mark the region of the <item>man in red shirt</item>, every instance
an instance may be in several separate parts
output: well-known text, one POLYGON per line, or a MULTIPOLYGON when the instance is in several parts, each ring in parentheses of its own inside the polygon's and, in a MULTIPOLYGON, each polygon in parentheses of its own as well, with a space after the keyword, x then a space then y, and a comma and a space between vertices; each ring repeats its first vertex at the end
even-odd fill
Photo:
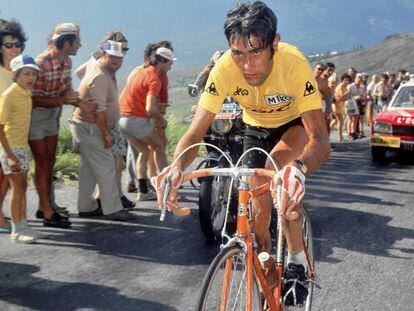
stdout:
POLYGON ((122 92, 119 101, 121 117, 119 123, 121 130, 130 143, 140 152, 137 162, 137 174, 139 186, 137 198, 138 201, 155 200, 157 196, 152 192, 148 192, 148 186, 146 182, 146 173, 149 153, 148 147, 154 150, 157 169, 160 171, 166 166, 167 162, 166 155, 162 141, 159 135, 155 130, 155 127, 165 128, 167 124, 159 105, 161 92, 163 83, 162 78, 171 67, 174 60, 174 56, 172 50, 160 46, 150 58, 148 67, 136 73, 129 81, 122 92))

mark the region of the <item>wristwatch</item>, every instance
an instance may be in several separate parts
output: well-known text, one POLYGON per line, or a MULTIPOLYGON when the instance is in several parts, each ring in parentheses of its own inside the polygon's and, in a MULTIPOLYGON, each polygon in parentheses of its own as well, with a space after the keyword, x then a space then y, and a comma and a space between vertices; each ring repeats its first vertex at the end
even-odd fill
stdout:
POLYGON ((294 160, 294 161, 299 167, 299 168, 303 174, 306 174, 307 172, 307 167, 301 160, 297 159, 294 160))

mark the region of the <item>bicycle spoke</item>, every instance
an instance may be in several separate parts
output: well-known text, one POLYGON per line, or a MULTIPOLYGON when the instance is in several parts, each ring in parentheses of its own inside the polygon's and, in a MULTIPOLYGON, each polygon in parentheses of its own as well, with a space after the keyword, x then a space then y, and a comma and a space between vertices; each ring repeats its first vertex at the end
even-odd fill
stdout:
MULTIPOLYGON (((230 310, 235 311, 239 310, 246 311, 246 281, 247 277, 246 268, 246 253, 241 249, 237 247, 233 247, 223 250, 211 265, 202 287, 202 293, 199 304, 199 310, 230 310)), ((260 310, 261 304, 259 291, 255 282, 253 288, 253 301, 252 310, 260 310)))

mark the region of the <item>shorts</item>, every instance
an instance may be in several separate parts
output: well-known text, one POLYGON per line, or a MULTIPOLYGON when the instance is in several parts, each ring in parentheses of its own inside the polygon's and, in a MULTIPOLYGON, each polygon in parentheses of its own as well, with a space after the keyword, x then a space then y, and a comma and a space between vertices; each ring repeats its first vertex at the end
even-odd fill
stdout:
POLYGON ((361 116, 365 115, 366 107, 366 105, 364 104, 359 104, 358 102, 357 106, 358 106, 359 115, 363 115, 361 116))
POLYGON ((359 111, 358 109, 354 109, 348 110, 347 108, 346 113, 346 115, 349 116, 355 116, 359 115, 359 111))
MULTIPOLYGON (((270 152, 280 140, 288 129, 294 126, 304 126, 300 117, 299 117, 277 128, 268 128, 246 125, 243 147, 244 151, 245 151, 253 147, 258 147, 263 149, 267 152, 270 153, 270 152)), ((250 168, 264 168, 266 163, 267 157, 263 152, 254 150, 248 153, 242 160, 244 165, 246 165, 250 168)))
POLYGON ((126 147, 125 140, 119 128, 115 128, 115 127, 110 130, 110 132, 114 141, 114 143, 112 147, 112 152, 115 158, 116 157, 120 156, 118 157, 126 156, 126 147))
POLYGON ((17 158, 20 164, 20 171, 18 172, 12 172, 9 166, 8 162, 8 158, 4 148, 0 147, 0 161, 4 174, 4 175, 8 175, 18 173, 28 173, 29 169, 29 166, 31 158, 29 148, 27 147, 11 148, 11 149, 13 153, 17 158))
POLYGON ((50 108, 42 109, 34 108, 32 111, 30 128, 29 133, 29 140, 37 140, 42 139, 46 137, 57 136, 59 131, 59 120, 61 113, 61 108, 50 108))
POLYGON ((155 128, 153 120, 147 118, 143 118, 132 116, 121 116, 119 123, 119 128, 125 136, 132 136, 136 138, 143 138, 149 135, 155 128))

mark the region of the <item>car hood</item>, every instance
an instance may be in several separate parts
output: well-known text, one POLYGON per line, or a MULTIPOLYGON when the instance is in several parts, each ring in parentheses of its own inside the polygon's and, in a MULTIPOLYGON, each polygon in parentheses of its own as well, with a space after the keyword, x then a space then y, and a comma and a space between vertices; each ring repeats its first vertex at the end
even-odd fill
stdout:
POLYGON ((403 125, 414 126, 414 109, 402 109, 400 110, 388 110, 380 113, 376 116, 375 121, 383 121, 392 123, 394 125, 403 125))

